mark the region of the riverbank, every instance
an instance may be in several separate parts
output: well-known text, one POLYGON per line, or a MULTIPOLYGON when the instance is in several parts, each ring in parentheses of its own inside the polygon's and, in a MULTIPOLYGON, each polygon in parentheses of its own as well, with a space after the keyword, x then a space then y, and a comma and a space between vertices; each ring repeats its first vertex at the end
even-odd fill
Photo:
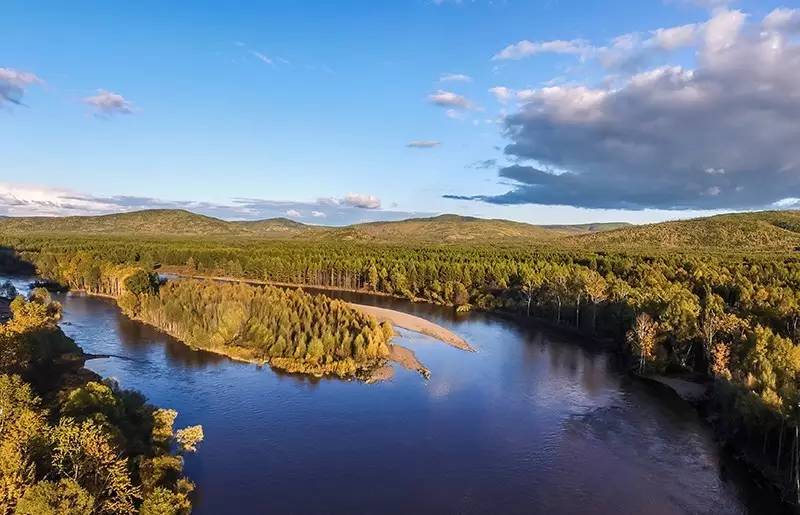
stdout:
MULTIPOLYGON (((261 367, 268 365, 275 370, 292 374, 300 374, 318 378, 329 376, 347 379, 369 380, 375 371, 386 364, 390 352, 384 341, 385 329, 372 327, 367 314, 357 310, 348 304, 321 296, 316 298, 308 293, 272 288, 275 292, 284 292, 272 300, 283 299, 285 295, 311 299, 324 303, 339 302, 339 306, 346 305, 362 324, 360 333, 352 337, 352 346, 359 345, 358 354, 334 357, 330 354, 313 359, 309 357, 310 349, 306 351, 306 340, 300 340, 303 349, 299 355, 294 352, 270 353, 269 345, 286 345, 285 341, 243 339, 237 334, 221 343, 214 341, 218 335, 212 330, 201 337, 186 329, 185 325, 164 318, 158 309, 142 310, 137 299, 133 304, 127 302, 123 305, 119 299, 130 301, 130 297, 117 297, 104 292, 98 292, 80 289, 75 290, 83 294, 112 300, 124 316, 158 330, 168 335, 194 351, 203 351, 225 357, 233 361, 251 364, 261 367), (378 348, 368 349, 367 344, 385 345, 379 354, 378 348)), ((171 286, 186 287, 184 292, 175 295, 184 295, 196 286, 181 282, 177 282, 171 286)), ((150 301, 161 302, 160 296, 143 298, 150 301)), ((210 321, 217 315, 212 310, 207 313, 210 321)), ((231 288, 217 283, 217 288, 231 288)), ((420 365, 420 372, 428 370, 420 365)), ((352 322, 346 322, 352 331, 352 322)), ((321 341, 317 339, 316 344, 321 345, 321 341)), ((222 292, 212 292, 213 296, 222 292)), ((319 346, 315 352, 321 352, 319 346)), ((161 287, 169 289, 169 285, 161 287)), ((239 329, 247 331, 247 327, 239 329)), ((216 282, 210 282, 206 287, 216 282)))
POLYGON ((660 384, 673 391, 679 397, 685 401, 695 405, 708 399, 709 391, 709 387, 707 383, 700 383, 675 376, 653 375, 648 375, 644 376, 637 376, 644 380, 651 381, 660 384))
POLYGON ((210 353, 196 353, 165 335, 127 319, 114 304, 84 294, 65 299, 65 327, 74 338, 88 341, 87 352, 127 357, 86 363, 103 376, 113 376, 200 423, 209 436, 200 458, 187 458, 187 471, 199 478, 197 515, 234 511, 253 514, 263 508, 263 492, 274 492, 277 511, 348 513, 355 509, 347 485, 368 484, 379 474, 410 478, 407 486, 422 500, 410 501, 390 487, 365 489, 357 504, 380 512, 388 503, 425 513, 445 512, 454 505, 474 512, 496 510, 498 491, 508 500, 503 506, 538 505, 555 513, 577 513, 586 501, 559 494, 579 483, 602 512, 732 513, 782 513, 765 507, 750 495, 748 477, 730 471, 739 464, 725 465, 725 478, 719 474, 716 446, 703 421, 676 401, 658 402, 643 382, 621 380, 611 356, 581 348, 583 341, 548 331, 541 332, 534 322, 521 327, 507 319, 474 312, 454 317, 451 310, 417 306, 376 299, 376 305, 409 310, 435 322, 469 333, 488 347, 483 359, 433 343, 414 347, 418 357, 436 372, 427 382, 391 363, 397 375, 391 382, 367 387, 356 382, 327 381, 233 364, 210 353), (493 470, 479 485, 471 485, 469 470, 493 470), (308 499, 307 488, 324 489, 316 501, 308 499), (421 469, 415 455, 437 457, 421 469), (591 406, 584 424, 576 424, 575 413, 586 413, 591 406), (305 480, 297 485, 299 471, 321 471, 304 474, 305 480), (480 441, 481 452, 462 452, 475 446, 480 441), (380 449, 384 459, 375 461, 375 449, 380 449), (586 467, 587 454, 597 466, 586 467), (232 469, 239 479, 229 482, 232 469), (470 505, 458 504, 469 495, 470 505))
POLYGON ((397 326, 403 328, 432 337, 458 349, 470 352, 475 352, 474 348, 462 338, 455 333, 439 325, 419 317, 402 312, 390 309, 352 303, 348 304, 361 312, 375 317, 379 322, 388 321, 397 326))
POLYGON ((634 377, 672 395, 695 408, 698 414, 712 429, 721 449, 725 450, 746 469, 750 479, 762 489, 771 492, 777 499, 781 499, 786 513, 800 514, 800 507, 787 499, 791 492, 787 492, 786 486, 781 475, 773 465, 764 461, 762 454, 752 452, 750 448, 744 445, 732 434, 725 430, 720 422, 720 414, 713 395, 714 385, 712 381, 699 381, 695 378, 688 378, 680 376, 650 375, 643 375, 633 374, 634 377))

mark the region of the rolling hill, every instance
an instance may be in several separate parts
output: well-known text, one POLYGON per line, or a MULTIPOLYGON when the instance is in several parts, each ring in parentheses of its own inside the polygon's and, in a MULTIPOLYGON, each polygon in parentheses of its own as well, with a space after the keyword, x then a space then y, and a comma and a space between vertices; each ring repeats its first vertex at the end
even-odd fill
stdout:
POLYGON ((562 232, 546 229, 535 225, 505 220, 484 219, 447 214, 429 218, 418 218, 389 222, 373 222, 353 225, 337 230, 337 236, 350 240, 373 241, 403 241, 452 243, 465 242, 481 242, 507 240, 550 240, 562 236, 562 232))
POLYGON ((687 250, 756 251, 793 251, 800 247, 800 211, 768 211, 720 215, 704 218, 640 225, 609 223, 566 225, 535 225, 505 220, 448 215, 388 222, 370 222, 341 227, 324 227, 304 224, 284 218, 278 218, 254 221, 227 221, 182 210, 148 210, 143 211, 97 216, 50 217, 0 217, 0 234, 119 235, 228 238, 323 240, 340 240, 397 244, 464 243, 540 244, 554 246, 595 250, 655 251, 687 250))
POLYGON ((548 241, 574 233, 584 233, 603 229, 610 224, 546 227, 505 220, 486 219, 453 215, 445 215, 429 218, 419 218, 390 222, 371 222, 342 227, 324 227, 304 224, 284 218, 279 218, 251 221, 227 221, 182 210, 146 210, 134 212, 95 216, 47 217, 12 217, 0 218, 0 230, 6 233, 43 234, 120 235, 207 237, 235 237, 309 239, 317 238, 383 242, 451 243, 466 242, 512 242, 548 241))
POLYGON ((282 218, 254 221, 237 221, 231 222, 183 210, 155 209, 132 212, 95 216, 46 217, 8 217, 0 219, 0 230, 9 233, 26 233, 101 235, 196 236, 241 236, 282 237, 293 236, 307 231, 312 232, 317 228, 282 218))
POLYGON ((746 252, 751 251, 793 251, 800 246, 800 211, 766 211, 718 215, 710 217, 626 227, 610 231, 576 236, 564 243, 597 249, 679 250, 688 249, 715 249, 746 252))

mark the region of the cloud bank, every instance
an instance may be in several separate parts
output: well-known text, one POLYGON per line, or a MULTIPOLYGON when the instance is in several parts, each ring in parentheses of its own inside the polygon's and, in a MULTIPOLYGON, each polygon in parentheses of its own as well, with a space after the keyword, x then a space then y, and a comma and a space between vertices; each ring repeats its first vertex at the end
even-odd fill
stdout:
MULTIPOLYGON (((517 164, 500 169, 499 177, 513 188, 502 195, 448 195, 500 204, 538 204, 617 209, 747 209, 778 205, 783 199, 800 197, 800 92, 800 46, 796 37, 800 31, 800 9, 778 9, 761 20, 751 20, 738 10, 717 9, 706 23, 654 30, 645 38, 626 38, 603 48, 627 48, 621 62, 656 48, 663 51, 686 47, 697 51, 693 68, 666 65, 607 78, 600 85, 574 84, 514 92, 499 86, 492 91, 500 101, 514 99, 521 103, 517 111, 503 118, 504 133, 509 141, 504 153, 517 164)), ((581 55, 590 47, 592 58, 601 61, 610 56, 584 43, 514 46, 497 53, 496 59, 519 58, 546 50, 581 55)))
POLYGON ((0 182, 0 216, 57 216, 96 215, 150 209, 184 209, 207 215, 230 220, 254 220, 278 217, 287 217, 306 223, 323 223, 331 225, 345 225, 354 223, 383 220, 396 220, 431 214, 382 209, 380 199, 370 194, 351 193, 341 198, 323 198, 308 202, 247 198, 235 198, 227 203, 177 201, 146 197, 121 195, 115 196, 100 196, 76 192, 66 189, 0 182))

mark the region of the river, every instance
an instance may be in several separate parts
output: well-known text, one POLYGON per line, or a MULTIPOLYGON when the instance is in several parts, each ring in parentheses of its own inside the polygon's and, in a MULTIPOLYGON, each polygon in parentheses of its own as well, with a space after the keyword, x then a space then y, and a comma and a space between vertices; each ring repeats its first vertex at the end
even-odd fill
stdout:
MULTIPOLYGON (((476 353, 464 352, 417 334, 402 331, 398 342, 412 349, 433 374, 428 382, 414 372, 398 370, 390 382, 369 385, 354 381, 318 380, 283 374, 187 348, 168 336, 123 316, 112 301, 76 293, 56 296, 64 303, 63 330, 89 353, 114 356, 87 361, 87 368, 144 393, 154 404, 179 410, 177 425, 203 424, 206 437, 197 454, 187 457, 186 472, 199 487, 195 513, 400 513, 695 514, 778 513, 778 505, 751 483, 737 464, 718 449, 710 430, 692 408, 655 387, 630 378, 619 369, 611 355, 556 332, 481 313, 455 315, 450 309, 345 292, 332 295, 354 301, 407 311, 453 330, 478 349, 476 353)), ((24 289, 28 279, 15 278, 16 285, 24 289)))

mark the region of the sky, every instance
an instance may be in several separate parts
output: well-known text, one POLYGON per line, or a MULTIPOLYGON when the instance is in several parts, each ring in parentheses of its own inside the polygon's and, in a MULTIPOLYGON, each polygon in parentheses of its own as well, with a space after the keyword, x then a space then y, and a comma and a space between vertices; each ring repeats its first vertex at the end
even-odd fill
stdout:
POLYGON ((731 211, 800 207, 800 0, 441 0, 302 2, 140 0, 136 2, 5 0, 0 15, 0 215, 81 215, 155 208, 182 208, 228 219, 286 217, 305 223, 333 225, 453 213, 545 224, 609 221, 650 222, 731 211))

